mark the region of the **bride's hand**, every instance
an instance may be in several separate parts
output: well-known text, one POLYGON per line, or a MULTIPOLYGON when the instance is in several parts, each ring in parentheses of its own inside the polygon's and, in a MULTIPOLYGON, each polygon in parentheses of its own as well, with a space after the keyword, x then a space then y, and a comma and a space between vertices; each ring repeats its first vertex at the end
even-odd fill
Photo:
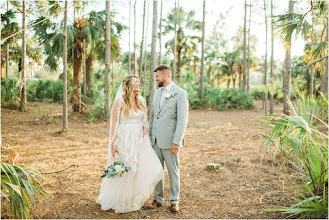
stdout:
POLYGON ((118 153, 119 155, 119 152, 117 148, 116 148, 113 144, 111 148, 112 156, 115 157, 115 153, 118 153))
POLYGON ((144 127, 143 130, 143 137, 146 135, 150 135, 150 134, 147 128, 144 127))

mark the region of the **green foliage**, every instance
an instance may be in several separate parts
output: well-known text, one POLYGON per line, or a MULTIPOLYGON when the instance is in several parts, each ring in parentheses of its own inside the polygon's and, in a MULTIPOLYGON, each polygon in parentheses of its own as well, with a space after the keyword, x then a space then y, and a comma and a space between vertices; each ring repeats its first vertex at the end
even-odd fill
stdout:
POLYGON ((267 146, 275 146, 280 150, 278 151, 286 156, 283 165, 287 162, 291 163, 295 169, 296 173, 303 179, 303 184, 299 185, 301 189, 300 195, 303 199, 295 199, 296 203, 290 205, 290 207, 273 206, 268 210, 277 211, 281 211, 292 214, 290 216, 300 216, 300 218, 309 217, 327 217, 328 208, 327 210, 328 199, 326 196, 328 181, 328 134, 320 131, 319 127, 322 126, 328 129, 328 123, 320 119, 328 116, 328 97, 322 96, 318 99, 301 96, 295 105, 289 100, 288 101, 290 108, 293 112, 293 116, 284 115, 265 117, 261 119, 272 128, 263 139, 263 143, 267 146))
POLYGON ((1 81, 1 104, 3 107, 12 108, 16 108, 16 110, 19 106, 20 98, 19 99, 20 94, 20 90, 19 90, 21 82, 21 80, 17 78, 11 78, 9 79, 8 79, 1 81))
POLYGON ((104 117, 105 113, 105 107, 104 105, 105 101, 104 88, 94 85, 93 92, 93 105, 89 108, 87 113, 89 122, 94 122, 103 117, 104 117))
POLYGON ((14 217, 25 218, 31 218, 31 203, 35 202, 35 197, 47 197, 47 194, 44 190, 41 183, 38 178, 44 178, 40 172, 32 168, 27 169, 23 166, 13 165, 1 162, 1 192, 2 196, 9 201, 10 208, 10 212, 14 217))
POLYGON ((62 81, 44 80, 39 80, 35 81, 29 80, 27 82, 27 93, 28 101, 32 101, 51 102, 62 101, 63 97, 63 83, 62 81))
MULTIPOLYGON (((211 108, 219 110, 236 109, 253 109, 254 105, 252 97, 249 93, 245 93, 238 89, 232 89, 230 88, 226 89, 222 89, 215 87, 211 87, 205 86, 205 107, 211 108)), ((199 85, 194 85, 186 86, 186 85, 182 87, 184 87, 188 93, 189 97, 189 103, 192 108, 196 108, 200 107, 199 89, 199 85)))

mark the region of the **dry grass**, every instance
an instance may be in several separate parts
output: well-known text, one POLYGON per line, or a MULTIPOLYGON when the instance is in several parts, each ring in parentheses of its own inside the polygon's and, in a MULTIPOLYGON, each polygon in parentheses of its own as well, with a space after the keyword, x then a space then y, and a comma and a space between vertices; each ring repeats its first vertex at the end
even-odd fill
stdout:
MULTIPOLYGON (((264 211, 263 205, 270 204, 287 204, 294 192, 286 187, 297 180, 292 173, 279 171, 278 160, 271 159, 271 153, 267 154, 260 144, 260 135, 263 131, 259 129, 261 124, 257 117, 262 116, 263 112, 259 107, 259 101, 256 110, 244 111, 221 111, 191 110, 185 141, 186 146, 181 151, 181 211, 177 216, 170 213, 167 199, 164 206, 156 210, 142 210, 124 214, 116 214, 112 211, 103 212, 95 202, 99 192, 101 174, 106 165, 109 123, 105 122, 88 123, 84 115, 69 112, 69 131, 65 133, 58 132, 60 128, 61 120, 56 114, 61 113, 63 107, 59 104, 30 103, 28 112, 21 112, 4 109, 2 113, 3 133, 3 159, 12 161, 15 154, 17 164, 21 164, 33 167, 43 172, 63 171, 46 175, 47 180, 44 184, 46 189, 50 194, 49 199, 43 199, 33 207, 35 218, 73 218, 77 219, 114 218, 126 219, 137 218, 182 218, 195 219, 226 218, 224 219, 243 218, 263 219, 270 218, 285 218, 282 214, 264 211), (205 163, 218 163, 222 165, 215 171, 209 171, 205 169, 205 163), (8 148, 19 149, 19 154, 14 152, 10 155, 8 148)), ((169 198, 168 185, 168 176, 166 176, 166 185, 165 198, 169 198)), ((2 211, 2 218, 8 217, 5 205, 2 211)), ((281 111, 282 107, 278 105, 274 108, 277 112, 281 111)))

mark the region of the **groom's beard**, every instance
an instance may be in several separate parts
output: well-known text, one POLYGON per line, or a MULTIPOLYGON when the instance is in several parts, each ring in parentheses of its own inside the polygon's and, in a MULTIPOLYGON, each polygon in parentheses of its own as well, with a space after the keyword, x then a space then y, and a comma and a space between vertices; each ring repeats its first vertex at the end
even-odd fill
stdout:
POLYGON ((159 80, 158 85, 158 87, 163 87, 164 83, 165 82, 160 82, 159 80))

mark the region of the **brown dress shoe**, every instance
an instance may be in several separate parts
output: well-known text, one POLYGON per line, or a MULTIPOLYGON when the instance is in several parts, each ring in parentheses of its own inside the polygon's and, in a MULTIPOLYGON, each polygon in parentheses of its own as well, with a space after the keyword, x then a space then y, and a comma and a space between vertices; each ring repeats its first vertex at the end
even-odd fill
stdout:
POLYGON ((146 205, 148 206, 145 208, 150 209, 154 209, 159 207, 163 205, 162 204, 155 200, 151 203, 153 204, 146 205))
POLYGON ((171 204, 171 211, 174 213, 178 213, 179 212, 179 208, 178 204, 171 204))

